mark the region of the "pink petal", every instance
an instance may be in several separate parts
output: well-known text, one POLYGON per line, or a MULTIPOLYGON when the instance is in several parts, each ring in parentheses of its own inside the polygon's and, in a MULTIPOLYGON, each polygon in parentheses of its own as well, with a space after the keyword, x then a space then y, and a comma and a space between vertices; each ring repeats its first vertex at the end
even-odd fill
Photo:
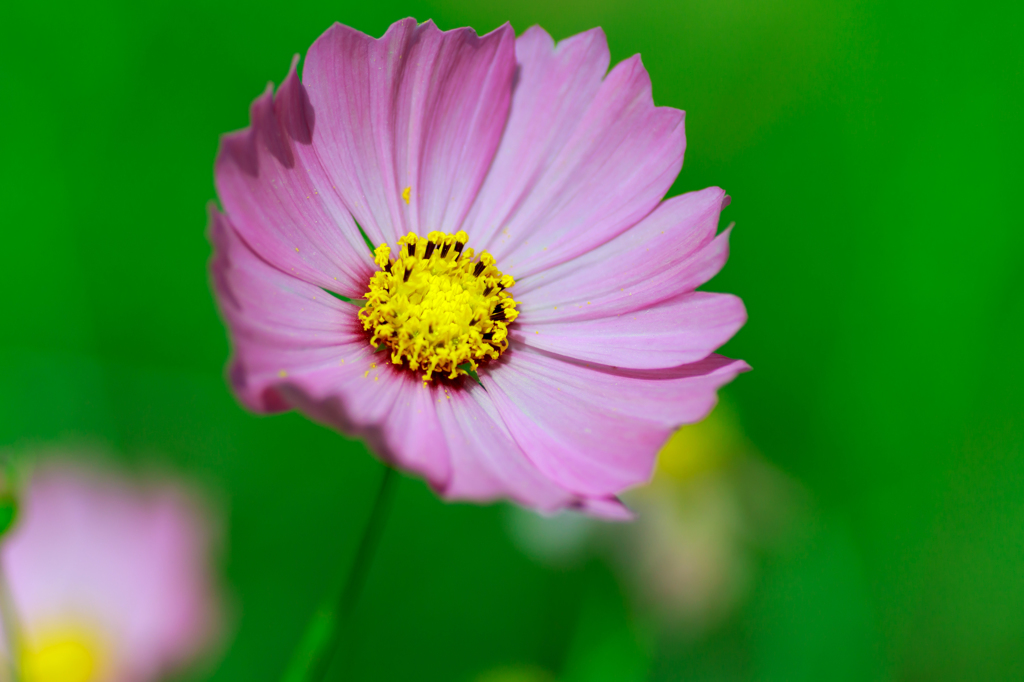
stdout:
POLYGON ((228 327, 234 351, 230 372, 231 383, 240 400, 250 409, 263 412, 288 409, 275 388, 286 378, 294 382, 301 377, 318 377, 322 369, 356 373, 371 351, 358 323, 356 306, 339 300, 317 287, 279 270, 257 256, 239 236, 226 217, 211 207, 210 235, 216 251, 210 268, 217 300, 228 327), (343 367, 342 359, 350 364, 343 367))
POLYGON ((315 41, 307 56, 303 79, 318 117, 312 142, 330 174, 333 187, 374 243, 393 242, 411 229, 425 235, 429 230, 458 231, 491 162, 506 122, 515 67, 514 33, 508 24, 481 38, 468 28, 442 32, 431 22, 418 26, 412 18, 394 23, 379 41, 338 23, 315 41), (409 204, 402 199, 403 189, 411 187, 409 204))
POLYGON ((668 370, 625 370, 599 366, 589 366, 515 344, 504 359, 480 373, 481 380, 511 434, 541 472, 570 490, 588 496, 611 496, 649 479, 658 449, 677 426, 700 420, 715 405, 717 389, 748 368, 744 362, 716 356, 668 370))
POLYGON ((336 196, 312 143, 312 131, 318 126, 305 90, 296 75, 294 60, 291 69, 275 98, 270 85, 251 107, 251 127, 223 137, 215 166, 215 176, 218 194, 235 227, 250 246, 270 263, 305 280, 351 297, 361 296, 374 269, 369 252, 348 211, 336 196))
POLYGON ((672 367, 701 360, 730 339, 747 320, 744 304, 738 297, 725 294, 693 292, 654 306, 614 316, 589 320, 532 324, 528 321, 518 322, 510 331, 511 338, 534 347, 578 359, 612 366, 645 369, 672 367))
POLYGON ((543 475, 526 456, 510 435, 487 394, 481 387, 471 384, 463 390, 448 392, 438 404, 439 414, 451 452, 452 464, 452 477, 442 492, 446 499, 485 502, 506 497, 526 506, 548 513, 576 503, 576 496, 543 475))
POLYGON ((535 29, 524 34, 516 44, 521 73, 513 99, 509 123, 467 229, 475 247, 487 246, 505 271, 522 278, 585 253, 637 223, 656 206, 681 169, 685 142, 682 111, 653 105, 650 80, 638 55, 621 62, 594 88, 594 79, 605 70, 608 60, 603 34, 597 30, 577 37, 556 48, 543 30, 535 29), (478 232, 492 237, 483 245, 473 236, 478 232))
POLYGON ((380 456, 396 465, 424 476, 434 487, 444 486, 449 476, 448 454, 434 408, 436 387, 425 388, 416 374, 393 367, 386 353, 374 353, 357 319, 357 306, 340 301, 312 285, 272 267, 253 253, 234 231, 225 216, 211 210, 211 234, 217 252, 211 265, 217 298, 231 334, 234 351, 230 372, 231 384, 242 402, 255 411, 277 411, 296 408, 314 419, 353 436, 365 438, 380 456))
POLYGON ((610 60, 606 39, 602 29, 596 28, 563 40, 555 46, 551 37, 539 26, 532 26, 516 40, 515 49, 518 72, 508 119, 501 145, 484 184, 481 188, 465 227, 474 245, 489 246, 507 221, 537 185, 560 149, 566 144, 594 99, 607 72, 610 60))
POLYGON ((720 188, 713 187, 668 199, 645 219, 618 237, 582 256, 538 274, 517 280, 514 290, 522 324, 592 319, 622 314, 642 309, 693 290, 719 271, 728 257, 728 230, 715 238, 720 212, 728 198, 720 188))
POLYGON ((388 463, 423 476, 435 490, 442 490, 448 484, 451 474, 449 448, 438 420, 437 405, 445 390, 436 383, 425 386, 418 375, 391 364, 384 352, 365 358, 358 367, 360 371, 342 377, 323 375, 324 384, 329 381, 330 391, 325 391, 307 382, 296 382, 283 385, 279 389, 291 405, 313 419, 349 435, 364 439, 372 450, 388 463))
POLYGON ((488 394, 482 387, 467 382, 463 390, 447 392, 438 403, 438 411, 451 452, 452 477, 441 493, 446 499, 485 502, 507 498, 543 513, 553 513, 565 508, 576 509, 595 517, 616 521, 631 520, 634 514, 613 496, 591 497, 575 495, 542 474, 513 439, 488 394))
POLYGON ((579 506, 580 510, 590 515, 610 521, 630 521, 636 518, 635 513, 623 504, 618 498, 612 497, 594 497, 590 498, 585 498, 579 506))

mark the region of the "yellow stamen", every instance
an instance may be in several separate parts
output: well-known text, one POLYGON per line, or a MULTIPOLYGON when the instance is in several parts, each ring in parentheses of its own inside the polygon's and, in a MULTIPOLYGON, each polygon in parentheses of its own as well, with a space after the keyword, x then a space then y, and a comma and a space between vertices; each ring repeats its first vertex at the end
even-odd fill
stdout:
POLYGON ((517 318, 516 303, 506 290, 514 285, 514 278, 497 270, 493 256, 484 251, 475 260, 473 250, 465 247, 468 237, 463 230, 454 235, 433 231, 425 239, 411 232, 398 240, 397 258, 391 258, 391 249, 386 243, 375 249, 374 260, 381 269, 372 276, 359 317, 365 330, 371 333, 370 345, 376 348, 382 345, 389 347, 392 363, 424 371, 423 379, 428 382, 435 372, 446 374, 450 380, 477 370, 480 361, 498 358, 508 345, 508 325, 517 318))

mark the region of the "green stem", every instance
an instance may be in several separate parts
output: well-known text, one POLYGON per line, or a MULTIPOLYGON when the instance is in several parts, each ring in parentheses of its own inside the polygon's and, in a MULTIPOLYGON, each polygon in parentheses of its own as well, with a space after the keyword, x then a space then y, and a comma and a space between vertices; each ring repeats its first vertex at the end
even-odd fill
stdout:
POLYGON ((366 579, 387 518, 397 478, 395 471, 392 467, 386 465, 368 521, 363 532, 350 570, 336 600, 331 600, 315 614, 285 676, 285 682, 319 682, 325 679, 331 664, 342 648, 351 616, 366 579))

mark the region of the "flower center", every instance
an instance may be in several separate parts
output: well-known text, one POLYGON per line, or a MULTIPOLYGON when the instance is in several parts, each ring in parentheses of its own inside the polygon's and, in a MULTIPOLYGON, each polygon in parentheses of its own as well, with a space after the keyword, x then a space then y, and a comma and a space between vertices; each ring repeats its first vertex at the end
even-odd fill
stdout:
POLYGON ((508 325, 517 318, 516 303, 506 290, 514 285, 514 278, 499 271, 492 256, 484 251, 475 260, 473 250, 465 248, 468 237, 463 230, 454 235, 433 231, 425 239, 411 232, 398 240, 397 258, 392 258, 388 244, 380 245, 374 252, 374 260, 381 269, 372 276, 359 317, 365 330, 371 334, 370 345, 390 347, 392 363, 424 371, 423 380, 429 382, 435 372, 446 374, 449 380, 476 370, 480 361, 498 358, 508 345, 508 325))
POLYGON ((49 631, 33 645, 25 648, 22 653, 21 662, 24 682, 91 682, 99 677, 103 658, 104 648, 97 639, 88 630, 74 629, 49 631))

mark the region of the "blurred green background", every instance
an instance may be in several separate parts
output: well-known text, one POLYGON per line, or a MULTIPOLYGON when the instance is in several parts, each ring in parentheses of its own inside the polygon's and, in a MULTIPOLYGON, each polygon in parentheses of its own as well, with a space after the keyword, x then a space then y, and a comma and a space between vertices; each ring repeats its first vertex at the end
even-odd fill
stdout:
POLYGON ((206 202, 214 197, 212 166, 219 134, 247 125, 249 102, 336 19, 377 36, 403 15, 487 31, 509 19, 518 33, 537 22, 559 39, 599 24, 606 29, 614 62, 640 51, 652 77, 656 103, 687 109, 687 160, 672 193, 720 184, 735 198, 723 219, 736 222, 731 262, 709 288, 737 293, 747 302, 751 321, 724 350, 756 368, 725 391, 748 439, 807 493, 810 522, 785 546, 760 553, 749 594, 724 622, 697 637, 666 639, 650 628, 609 563, 598 556, 560 567, 536 561, 517 549, 508 530, 508 508, 442 504, 418 481, 405 478, 360 606, 350 680, 544 680, 543 670, 566 682, 654 680, 987 680, 1024 678, 1024 226, 1021 214, 1024 35, 1021 4, 723 0, 299 3, 123 2, 7 3, 0 12, 0 212, 2 216, 0 445, 23 449, 62 443, 96 443, 132 460, 170 463, 217 493, 228 516, 223 565, 234 603, 232 635, 208 677, 217 681, 277 679, 319 600, 351 557, 381 470, 362 446, 292 415, 258 419, 238 407, 221 379, 228 346, 207 286, 206 202))

